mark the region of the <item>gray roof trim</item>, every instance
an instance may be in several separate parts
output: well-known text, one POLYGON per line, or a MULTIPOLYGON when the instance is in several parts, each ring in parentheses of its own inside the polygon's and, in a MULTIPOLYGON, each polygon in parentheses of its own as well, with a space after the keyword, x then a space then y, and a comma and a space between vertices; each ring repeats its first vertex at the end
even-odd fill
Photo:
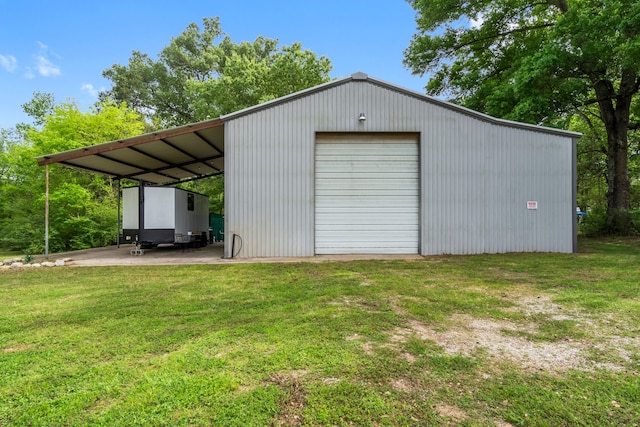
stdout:
POLYGON ((419 93, 369 76, 361 72, 357 72, 350 76, 341 78, 270 101, 232 113, 222 116, 218 119, 225 122, 282 104, 338 86, 353 81, 367 81, 371 83, 418 99, 423 100, 480 120, 497 125, 518 128, 531 131, 558 135, 564 137, 579 138, 583 134, 576 132, 501 119, 482 113, 424 94, 419 93))

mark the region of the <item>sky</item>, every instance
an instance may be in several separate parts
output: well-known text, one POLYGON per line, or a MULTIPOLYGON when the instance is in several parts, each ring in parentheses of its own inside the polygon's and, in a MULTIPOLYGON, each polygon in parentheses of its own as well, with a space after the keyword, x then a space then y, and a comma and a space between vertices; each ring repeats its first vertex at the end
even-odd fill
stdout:
POLYGON ((102 77, 102 72, 115 64, 126 65, 134 50, 146 53, 153 58, 192 22, 201 24, 204 17, 219 17, 222 29, 235 43, 254 40, 260 36, 279 40, 281 47, 300 41, 303 48, 330 59, 333 66, 331 77, 338 78, 361 72, 396 85, 423 93, 427 78, 415 76, 402 65, 403 53, 415 32, 415 12, 405 0, 328 0, 320 1, 290 0, 112 0, 108 1, 86 0, 0 0, 0 128, 10 128, 19 123, 30 123, 30 118, 22 112, 21 105, 31 100, 35 92, 53 93, 57 103, 74 100, 84 112, 96 101, 98 92, 110 88, 112 82, 102 77))

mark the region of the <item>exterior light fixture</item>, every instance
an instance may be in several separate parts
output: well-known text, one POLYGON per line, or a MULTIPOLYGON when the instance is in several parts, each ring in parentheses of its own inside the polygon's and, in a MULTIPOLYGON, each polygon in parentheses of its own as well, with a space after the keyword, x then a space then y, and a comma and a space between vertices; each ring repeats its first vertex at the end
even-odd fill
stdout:
POLYGON ((364 113, 360 113, 358 120, 361 122, 365 122, 366 121, 366 117, 364 113))

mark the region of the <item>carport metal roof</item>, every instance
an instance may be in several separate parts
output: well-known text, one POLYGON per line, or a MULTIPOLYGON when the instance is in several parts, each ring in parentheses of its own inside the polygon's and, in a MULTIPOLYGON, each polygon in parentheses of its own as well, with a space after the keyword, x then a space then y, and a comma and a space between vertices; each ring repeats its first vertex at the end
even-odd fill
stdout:
POLYGON ((222 174, 224 170, 224 123, 220 118, 184 126, 72 150, 38 157, 38 164, 42 166, 56 163, 100 173, 119 179, 141 180, 152 184, 170 184, 185 180, 222 174))

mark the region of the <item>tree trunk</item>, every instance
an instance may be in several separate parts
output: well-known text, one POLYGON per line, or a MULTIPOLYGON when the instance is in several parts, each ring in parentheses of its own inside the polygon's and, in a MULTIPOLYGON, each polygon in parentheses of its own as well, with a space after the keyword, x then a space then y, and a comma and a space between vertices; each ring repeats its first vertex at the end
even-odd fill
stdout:
POLYGON ((595 87, 601 114, 607 134, 607 146, 608 168, 607 179, 608 183, 607 202, 607 222, 608 232, 614 234, 627 234, 631 232, 632 223, 628 211, 630 207, 630 183, 628 175, 628 129, 631 100, 631 95, 616 94, 613 86, 610 82, 601 80, 595 84, 595 87))

